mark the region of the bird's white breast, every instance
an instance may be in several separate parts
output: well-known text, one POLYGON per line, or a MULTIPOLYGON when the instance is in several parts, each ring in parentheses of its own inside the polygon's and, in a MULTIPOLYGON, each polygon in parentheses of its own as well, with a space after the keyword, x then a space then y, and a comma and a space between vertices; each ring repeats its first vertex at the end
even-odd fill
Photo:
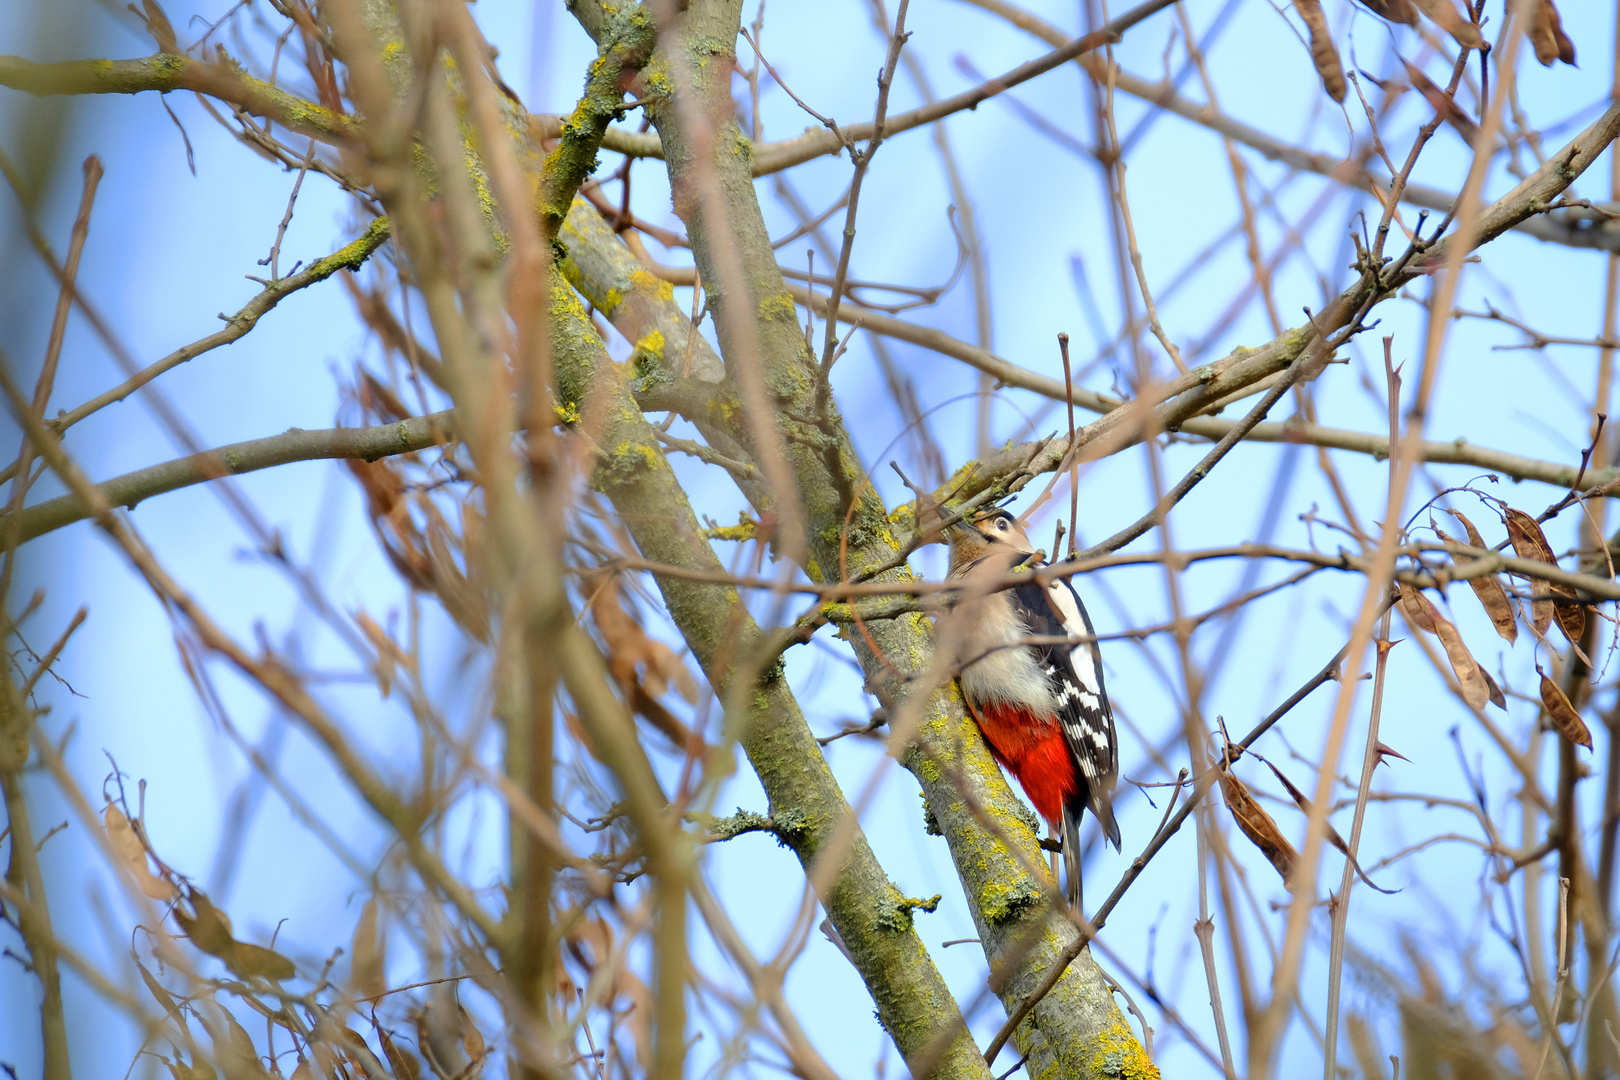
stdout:
POLYGON ((1051 717, 1057 709, 1045 673, 1041 671, 1033 651, 1024 642, 1032 633, 1004 592, 964 602, 951 616, 956 621, 959 645, 955 651, 963 691, 972 703, 997 702, 1025 705, 1038 715, 1051 717))

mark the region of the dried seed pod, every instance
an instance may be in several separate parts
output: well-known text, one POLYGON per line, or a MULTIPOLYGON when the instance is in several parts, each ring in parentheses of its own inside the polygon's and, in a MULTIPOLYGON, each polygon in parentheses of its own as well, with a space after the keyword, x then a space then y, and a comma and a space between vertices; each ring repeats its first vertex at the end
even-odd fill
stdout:
MULTIPOLYGON (((1490 685, 1484 672, 1467 648, 1455 626, 1448 620, 1439 617, 1436 622, 1435 633, 1442 643, 1461 688, 1464 699, 1472 708, 1479 709, 1492 699, 1490 685)), ((1505 708, 1505 696, 1502 703, 1505 708)))
MULTIPOLYGON (((1544 634, 1551 617, 1556 617, 1561 630, 1572 645, 1578 646, 1585 632, 1586 614, 1584 607, 1578 602, 1576 590, 1570 586, 1536 580, 1532 585, 1534 621, 1538 630, 1544 634)), ((1510 507, 1504 513, 1510 539, 1519 557, 1543 562, 1556 567, 1557 562, 1541 528, 1532 516, 1510 507)))
POLYGON ((1551 66, 1556 60, 1571 65, 1575 65, 1575 49, 1572 41, 1563 30, 1559 13, 1552 0, 1537 0, 1532 5, 1527 33, 1534 48, 1537 59, 1544 66, 1551 66))
POLYGON ((1540 695, 1549 720, 1559 733, 1576 745, 1591 749, 1593 745, 1589 729, 1562 689, 1542 671, 1538 665, 1536 669, 1540 678, 1540 695))
POLYGON ((1480 666, 1480 671, 1487 685, 1489 700, 1499 708, 1506 711, 1506 699, 1505 694, 1497 682, 1484 667, 1480 666))
POLYGON ((378 905, 373 897, 365 902, 351 940, 351 982, 357 995, 364 998, 376 997, 387 991, 386 978, 385 939, 378 935, 377 928, 378 905))
POLYGON ((159 901, 168 901, 175 893, 174 885, 151 872, 147 859, 146 850, 128 818, 116 804, 109 803, 104 812, 104 822, 111 845, 133 877, 138 888, 144 895, 159 901))
POLYGON ((1275 821, 1253 798, 1244 784, 1228 770, 1223 770, 1218 774, 1224 800, 1238 827, 1268 859, 1281 875, 1285 884, 1292 888, 1292 875, 1298 860, 1298 854, 1282 834, 1275 821))
POLYGON ((296 975, 296 969, 292 961, 271 949, 245 942, 236 941, 226 959, 227 967, 241 978, 261 978, 273 980, 291 979, 296 975))
POLYGON ((1417 7, 1432 21, 1448 33, 1461 45, 1467 48, 1478 49, 1483 47, 1484 43, 1477 26, 1461 17, 1451 0, 1415 0, 1417 7))
POLYGON ((149 970, 132 951, 131 955, 149 992, 164 1011, 167 1017, 177 1015, 177 1003, 173 997, 156 979, 149 970))
POLYGON ((463 1047, 469 1058, 474 1062, 482 1061, 486 1052, 486 1043, 481 1033, 466 1010, 458 1004, 458 1010, 460 1014, 462 1026, 463 1047))
POLYGON ((1295 0, 1295 8, 1308 27, 1312 59, 1325 90, 1334 101, 1342 104, 1346 98, 1347 88, 1339 56, 1319 0, 1295 0))
POLYGON ((420 1069, 414 1056, 396 1046, 386 1030, 374 1022, 374 1028, 386 1059, 396 1080, 420 1080, 420 1069))
MULTIPOLYGON (((1504 511, 1504 521, 1510 542, 1517 556, 1523 559, 1555 563, 1540 527, 1529 515, 1510 507, 1504 511)), ((1544 636, 1551 623, 1553 612, 1549 588, 1546 582, 1536 579, 1531 581, 1532 599, 1532 625, 1538 636, 1544 636)))
POLYGON ((187 894, 187 899, 196 915, 188 916, 181 908, 176 908, 173 914, 176 922, 195 946, 207 953, 222 958, 228 955, 235 943, 230 922, 227 916, 213 905, 205 895, 192 888, 187 894))
MULTIPOLYGON (((1493 623, 1499 635, 1511 644, 1517 640, 1517 623, 1512 605, 1500 580, 1495 574, 1483 574, 1468 579, 1468 583, 1493 623)), ((1470 520, 1459 512, 1451 511, 1452 515, 1460 521, 1468 533, 1470 546, 1488 550, 1477 529, 1470 520)), ((1451 542, 1451 538, 1437 529, 1443 541, 1451 542)))
POLYGON ((1380 17, 1388 21, 1408 25, 1418 25, 1418 12, 1412 0, 1360 0, 1363 5, 1380 17))
POLYGON ((1436 608, 1419 589, 1402 581, 1399 585, 1399 592, 1402 609, 1409 621, 1418 629, 1431 633, 1436 633, 1436 623, 1442 618, 1436 608))

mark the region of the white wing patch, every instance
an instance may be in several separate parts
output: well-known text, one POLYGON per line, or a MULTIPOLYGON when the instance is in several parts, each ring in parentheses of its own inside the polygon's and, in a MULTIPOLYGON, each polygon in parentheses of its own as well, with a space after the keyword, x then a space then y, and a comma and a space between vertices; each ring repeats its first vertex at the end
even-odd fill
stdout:
MULTIPOLYGON (((1100 681, 1096 669, 1092 642, 1083 642, 1070 649, 1070 661, 1083 689, 1079 691, 1080 700, 1089 708, 1095 710, 1100 708, 1100 681)), ((1047 586, 1049 597, 1069 636, 1082 636, 1088 633, 1086 623, 1080 612, 1072 588, 1064 580, 1054 580, 1047 586)))

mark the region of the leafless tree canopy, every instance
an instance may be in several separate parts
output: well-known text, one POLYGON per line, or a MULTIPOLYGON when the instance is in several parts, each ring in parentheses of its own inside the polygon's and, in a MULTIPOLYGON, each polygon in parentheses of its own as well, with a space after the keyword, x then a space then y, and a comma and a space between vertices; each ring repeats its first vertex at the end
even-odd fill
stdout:
POLYGON ((1 704, 0 1064, 12 1077, 342 1078, 846 1076, 1591 1078, 1620 1076, 1613 883, 1620 826, 1620 592, 1605 512, 1620 483, 1620 444, 1608 422, 1620 328, 1620 39, 1613 10, 1564 0, 1152 0, 1020 8, 1003 0, 653 1, 211 0, 191 6, 14 2, 0 35, 1 244, 0 389, 9 423, 0 589, 8 652, 1 704), (1122 854, 1084 832, 1085 909, 1064 902, 1057 851, 964 710, 940 530, 999 504, 1019 515, 1050 561, 968 589, 1068 576, 1091 609, 1120 731, 1122 854))

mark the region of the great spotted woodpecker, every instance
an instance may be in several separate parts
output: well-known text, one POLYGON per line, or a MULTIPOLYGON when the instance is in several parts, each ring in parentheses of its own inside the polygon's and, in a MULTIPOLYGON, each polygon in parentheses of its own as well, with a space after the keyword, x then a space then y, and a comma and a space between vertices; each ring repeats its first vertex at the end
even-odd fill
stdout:
POLYGON ((963 586, 945 638, 952 643, 964 699, 994 756, 1018 781, 1040 814, 1061 834, 1069 903, 1078 909, 1081 899, 1079 825, 1088 807, 1117 851, 1121 841, 1111 802, 1118 774, 1117 734, 1103 680, 1100 652, 1088 614, 1067 578, 997 589, 995 584, 1013 569, 1046 566, 1013 514, 998 508, 948 527, 950 578, 963 586), (1091 639, 1075 644, 1061 640, 1083 636, 1091 639))

